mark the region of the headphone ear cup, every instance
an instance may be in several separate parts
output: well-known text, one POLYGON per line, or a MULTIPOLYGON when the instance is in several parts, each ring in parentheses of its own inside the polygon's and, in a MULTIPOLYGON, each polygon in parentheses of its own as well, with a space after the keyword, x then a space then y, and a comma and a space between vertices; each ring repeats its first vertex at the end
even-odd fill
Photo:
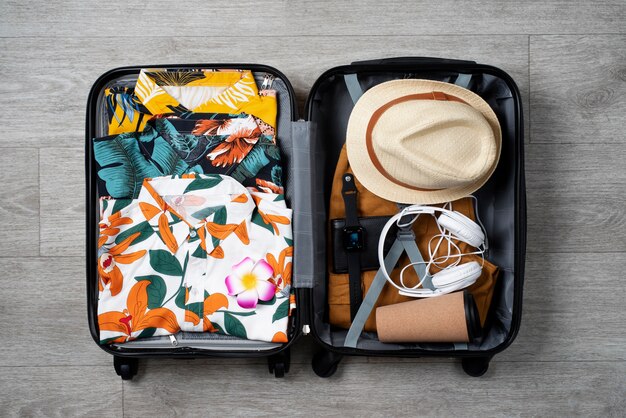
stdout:
POLYGON ((482 267, 476 260, 449 268, 432 275, 432 283, 434 287, 445 291, 446 288, 455 287, 455 290, 461 289, 469 286, 475 283, 477 279, 481 276, 482 271, 482 267))
POLYGON ((485 236, 480 226, 463 214, 456 212, 443 212, 437 219, 439 225, 449 231, 460 240, 476 248, 480 247, 485 242, 485 236))

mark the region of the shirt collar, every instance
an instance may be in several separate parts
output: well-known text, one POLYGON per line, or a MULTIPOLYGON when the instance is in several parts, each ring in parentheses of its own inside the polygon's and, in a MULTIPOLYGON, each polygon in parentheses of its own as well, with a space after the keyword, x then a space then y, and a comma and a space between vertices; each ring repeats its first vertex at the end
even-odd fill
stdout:
POLYGON ((208 70, 185 70, 159 69, 141 69, 135 88, 135 95, 151 114, 183 113, 198 110, 211 103, 227 105, 235 109, 234 102, 241 101, 247 102, 253 97, 259 98, 257 87, 252 72, 248 70, 243 71, 231 70, 216 71, 208 70), (185 86, 189 87, 200 86, 227 86, 226 90, 197 107, 189 110, 164 90, 162 86, 185 86))
POLYGON ((187 228, 174 228, 174 237, 180 247, 189 236, 190 231, 195 231, 202 236, 206 236, 206 248, 208 253, 234 232, 234 228, 228 229, 220 228, 219 237, 211 237, 211 225, 232 225, 237 226, 251 218, 255 205, 247 189, 231 177, 218 175, 188 174, 159 177, 151 179, 145 179, 137 199, 139 203, 148 203, 170 213, 173 219, 181 219, 187 228), (187 218, 166 202, 166 197, 171 195, 194 196, 199 196, 206 199, 203 207, 207 214, 202 221, 195 224, 195 220, 187 218), (204 232, 197 232, 203 228, 204 232))

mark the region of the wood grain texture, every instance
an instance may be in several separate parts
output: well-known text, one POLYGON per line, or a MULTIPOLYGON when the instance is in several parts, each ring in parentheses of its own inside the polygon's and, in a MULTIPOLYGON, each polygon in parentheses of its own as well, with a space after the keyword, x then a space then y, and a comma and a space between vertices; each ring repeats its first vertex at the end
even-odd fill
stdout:
POLYGON ((531 142, 596 143, 624 144, 626 138, 626 131, 624 127, 624 116, 626 112, 626 36, 532 36, 530 46, 531 54, 530 75, 533 92, 531 96, 532 116, 531 142))
POLYGON ((465 376, 458 365, 425 363, 416 366, 390 362, 385 364, 356 364, 340 368, 336 375, 326 381, 316 377, 309 368, 297 365, 288 379, 265 379, 263 371, 247 367, 211 368, 197 368, 190 366, 147 367, 144 375, 132 382, 124 384, 125 417, 144 417, 160 415, 177 416, 235 415, 240 416, 274 416, 288 414, 292 416, 360 416, 377 417, 402 416, 619 416, 626 407, 626 363, 593 362, 567 363, 510 362, 493 364, 487 375, 480 379, 465 376))
POLYGON ((84 256, 86 251, 85 246, 85 185, 84 162, 84 150, 80 148, 46 148, 40 150, 40 174, 41 230, 40 243, 42 256, 84 256))
POLYGON ((120 66, 205 62, 255 62, 271 65, 284 72, 294 86, 301 106, 314 82, 327 69, 353 61, 393 56, 436 56, 461 59, 470 59, 500 67, 512 75, 522 92, 524 107, 528 105, 528 36, 402 36, 386 37, 362 36, 340 37, 316 36, 282 38, 263 37, 227 38, 223 37, 201 38, 163 37, 156 38, 140 37, 134 40, 139 47, 132 47, 116 38, 63 38, 62 42, 52 38, 40 38, 0 39, 0 47, 5 57, 0 67, 5 75, 0 81, 0 104, 11 107, 12 113, 0 113, 0 147, 9 145, 15 141, 35 147, 82 147, 84 143, 84 115, 87 95, 91 86, 101 74, 112 68, 120 66), (41 126, 55 126, 44 135, 35 135, 25 130, 22 122, 14 119, 13 113, 21 114, 21 119, 36 119, 41 126), (45 62, 46 74, 36 71, 23 71, 24 68, 39 68, 45 62))
POLYGON ((39 189, 38 150, 34 148, 8 148, 0 152, 0 220, 0 254, 7 257, 16 256, 39 255, 39 189))
POLYGON ((71 0, 32 3, 15 0, 5 0, 2 4, 0 24, 0 36, 118 36, 128 38, 139 35, 160 36, 185 35, 211 37, 227 35, 234 36, 251 36, 270 35, 278 37, 302 35, 403 35, 447 33, 469 35, 477 33, 492 34, 545 33, 624 33, 624 16, 626 9, 623 1, 615 0, 587 2, 580 1, 566 2, 555 0, 546 1, 520 0, 513 2, 503 2, 496 0, 443 2, 431 0, 415 3, 396 0, 381 1, 339 2, 328 0, 314 2, 277 0, 258 2, 248 0, 235 3, 222 0, 211 2, 210 6, 199 0, 185 2, 184 7, 147 7, 146 2, 115 0, 107 2, 71 0))
POLYGON ((626 361, 626 311, 623 304, 626 299, 626 283, 624 279, 625 253, 601 254, 547 254, 531 253, 527 257, 522 326, 518 338, 510 348, 501 355, 502 360, 571 361, 626 361))
POLYGON ((107 368, 100 366, 63 366, 59 367, 0 367, 0 387, 2 391, 0 398, 0 407, 1 415, 5 417, 21 416, 34 417, 71 417, 75 416, 98 417, 122 417, 123 396, 121 379, 111 379, 105 371, 107 368))
MULTIPOLYGON (((528 203, 528 242, 527 249, 529 253, 564 252, 623 252, 626 248, 626 158, 626 143, 616 144, 537 144, 533 142, 526 148, 526 172, 528 203)), ((607 260, 601 256, 607 263, 612 263, 610 254, 607 260)))
POLYGON ((87 317, 84 260, 80 258, 13 258, 1 257, 0 262, 0 284, 2 299, 0 306, 0 317, 2 321, 0 328, 0 339, 7 342, 11 348, 4 350, 0 359, 0 366, 35 366, 106 365, 111 367, 111 357, 99 348, 93 340, 89 332, 87 317))
POLYGON ((623 416, 626 405, 626 345, 623 272, 626 261, 626 129, 626 4, 623 0, 581 1, 429 1, 412 4, 400 1, 294 1, 186 2, 184 7, 165 7, 137 1, 52 0, 46 2, 0 1, 0 106, 0 220, 0 339, 9 345, 0 357, 0 416, 230 416, 234 415, 379 416, 623 416), (481 379, 467 378, 457 361, 446 359, 344 358, 336 375, 326 381, 314 376, 309 363, 316 348, 311 337, 298 341, 292 349, 292 369, 284 380, 274 379, 267 371, 266 359, 141 360, 136 380, 122 383, 112 368, 112 357, 98 348, 89 334, 86 314, 84 252, 84 116, 88 90, 99 75, 116 66, 177 63, 256 62, 276 66, 292 81, 301 107, 312 84, 324 70, 356 60, 408 55, 469 59, 503 68, 516 80, 522 93, 528 137, 533 136, 526 150, 528 197, 528 245, 522 326, 515 343, 493 359, 489 372, 481 379))

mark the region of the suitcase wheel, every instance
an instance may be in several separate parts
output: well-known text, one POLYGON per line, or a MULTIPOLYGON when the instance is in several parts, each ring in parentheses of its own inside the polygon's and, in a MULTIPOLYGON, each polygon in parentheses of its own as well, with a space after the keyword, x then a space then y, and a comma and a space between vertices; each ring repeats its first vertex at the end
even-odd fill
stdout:
POLYGON ((462 359, 462 367, 465 372, 470 376, 475 377, 479 377, 485 374, 489 367, 490 357, 477 357, 473 358, 469 357, 462 359))
POLYGON ((290 349, 285 349, 279 353, 272 355, 268 357, 268 364, 269 372, 274 374, 276 378, 283 378, 288 371, 289 373, 290 361, 290 349))
POLYGON ((330 377, 334 375, 342 358, 342 355, 328 351, 322 350, 315 354, 312 361, 312 366, 313 370, 317 376, 324 378, 330 377))
POLYGON ((129 358, 114 356, 114 368, 118 376, 122 377, 122 380, 130 380, 137 374, 138 368, 138 359, 134 358, 129 358))

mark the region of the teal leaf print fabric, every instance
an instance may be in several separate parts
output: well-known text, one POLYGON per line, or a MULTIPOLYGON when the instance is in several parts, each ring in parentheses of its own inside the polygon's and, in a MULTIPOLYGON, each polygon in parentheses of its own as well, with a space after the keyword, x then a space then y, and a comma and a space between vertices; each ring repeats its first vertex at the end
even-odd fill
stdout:
POLYGON ((152 146, 152 152, 146 155, 144 143, 138 141, 134 134, 123 134, 115 137, 108 137, 94 140, 94 153, 98 167, 99 190, 101 195, 106 195, 118 198, 134 198, 138 194, 144 179, 161 176, 166 169, 168 174, 181 174, 187 171, 188 166, 171 148, 168 144, 160 141, 152 146))
POLYGON ((98 176, 97 182, 100 195, 119 199, 136 198, 142 183, 143 179, 169 175, 179 175, 189 173, 230 175, 245 186, 271 193, 284 194, 279 149, 273 137, 262 134, 254 117, 244 114, 191 114, 180 116, 155 117, 149 121, 141 133, 128 133, 94 139, 94 150, 98 176))

